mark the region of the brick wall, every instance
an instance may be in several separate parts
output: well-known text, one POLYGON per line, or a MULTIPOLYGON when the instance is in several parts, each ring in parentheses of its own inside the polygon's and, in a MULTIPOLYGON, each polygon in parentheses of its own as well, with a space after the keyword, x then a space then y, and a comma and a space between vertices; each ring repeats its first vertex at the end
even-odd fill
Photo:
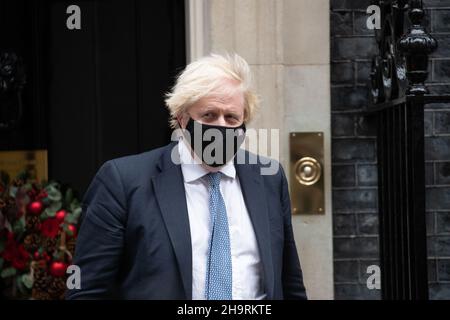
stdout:
MULTIPOLYGON (((434 299, 450 299, 450 104, 433 104, 426 107, 425 114, 425 148, 426 170, 426 197, 428 245, 429 269, 430 297, 434 299)), ((439 43, 439 48, 430 58, 429 90, 436 93, 450 92, 450 0, 439 1, 435 0, 429 0, 425 2, 429 19, 427 27, 439 43)))
MULTIPOLYGON (((372 31, 366 29, 366 9, 370 4, 371 0, 331 0, 330 25, 331 29, 332 133, 333 211, 335 299, 380 299, 380 290, 368 290, 366 283, 368 277, 367 266, 379 263, 377 193, 376 140, 374 121, 362 116, 359 112, 368 104, 370 61, 371 57, 378 51, 372 31)), ((450 105, 429 105, 425 111, 427 207, 427 228, 428 232, 430 296, 434 299, 450 298, 450 105)), ((428 29, 439 42, 439 50, 430 57, 430 67, 429 86, 432 92, 450 92, 450 0, 424 0, 427 17, 425 23, 428 29)))

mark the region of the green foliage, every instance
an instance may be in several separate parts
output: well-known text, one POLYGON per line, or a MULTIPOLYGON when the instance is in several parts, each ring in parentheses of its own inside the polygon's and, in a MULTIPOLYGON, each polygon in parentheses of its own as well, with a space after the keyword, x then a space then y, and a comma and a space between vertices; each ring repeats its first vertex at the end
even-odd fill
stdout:
POLYGON ((28 191, 32 189, 33 188, 32 183, 28 182, 29 183, 26 183, 21 187, 22 191, 28 191))
POLYGON ((15 280, 17 285, 16 286, 21 295, 25 295, 29 292, 28 291, 26 287, 23 282, 22 276, 17 276, 15 280))
POLYGON ((60 201, 55 201, 57 202, 53 202, 45 209, 45 213, 46 213, 48 217, 54 217, 57 211, 61 209, 62 207, 62 202, 60 201))
POLYGON ((74 198, 73 191, 71 188, 68 188, 65 194, 65 200, 64 198, 65 205, 70 205, 74 198))
POLYGON ((0 275, 1 278, 6 278, 16 275, 17 272, 15 268, 11 267, 3 269, 0 275))
POLYGON ((59 184, 55 182, 52 182, 48 184, 45 189, 46 189, 48 195, 48 199, 53 202, 57 202, 61 201, 62 197, 62 195, 59 189, 59 184))
POLYGON ((18 188, 14 186, 11 186, 9 189, 9 196, 15 198, 16 194, 18 190, 18 188))
POLYGON ((21 277, 21 281, 27 289, 31 289, 33 285, 33 279, 31 275, 32 274, 23 274, 21 277))
POLYGON ((65 221, 70 224, 74 224, 79 220, 81 213, 82 210, 81 207, 76 207, 69 213, 71 214, 67 214, 65 218, 65 221))
POLYGON ((25 216, 22 216, 22 217, 15 221, 14 225, 12 230, 14 234, 18 234, 21 235, 25 230, 26 225, 25 216))

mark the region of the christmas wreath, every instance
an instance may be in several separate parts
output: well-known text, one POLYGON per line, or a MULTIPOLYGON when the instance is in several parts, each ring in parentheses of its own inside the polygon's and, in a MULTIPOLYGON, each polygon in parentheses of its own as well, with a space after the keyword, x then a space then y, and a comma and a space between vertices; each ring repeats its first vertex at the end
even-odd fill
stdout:
POLYGON ((2 173, 0 185, 0 281, 4 298, 15 299, 63 299, 66 290, 67 268, 70 264, 74 250, 77 232, 77 226, 81 211, 80 203, 74 196, 70 188, 63 189, 57 182, 46 182, 40 183, 30 178, 29 174, 23 173, 11 182, 6 174, 2 173))

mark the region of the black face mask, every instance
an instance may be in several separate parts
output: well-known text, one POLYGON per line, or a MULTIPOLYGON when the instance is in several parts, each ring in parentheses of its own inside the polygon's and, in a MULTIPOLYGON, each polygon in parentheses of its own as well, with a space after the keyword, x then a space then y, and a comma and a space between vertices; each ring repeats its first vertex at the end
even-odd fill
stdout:
POLYGON ((246 129, 244 123, 237 127, 231 127, 221 126, 202 124, 190 118, 189 122, 187 123, 186 130, 189 134, 185 133, 185 137, 192 149, 202 162, 212 167, 219 167, 225 164, 236 154, 238 149, 245 139, 245 133, 246 129))

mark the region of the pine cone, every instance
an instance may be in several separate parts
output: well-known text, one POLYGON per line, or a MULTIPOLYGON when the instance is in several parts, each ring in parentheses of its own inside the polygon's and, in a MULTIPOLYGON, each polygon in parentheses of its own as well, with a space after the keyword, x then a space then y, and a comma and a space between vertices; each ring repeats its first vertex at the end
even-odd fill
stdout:
POLYGON ((53 238, 45 238, 43 241, 44 250, 48 252, 50 255, 54 255, 53 254, 57 248, 58 244, 57 239, 57 237, 53 238))
POLYGON ((66 290, 66 281, 65 277, 59 277, 55 278, 52 278, 52 280, 49 285, 48 292, 52 299, 59 299, 57 300, 64 299, 64 298, 66 290))
POLYGON ((14 221, 17 219, 18 211, 16 204, 15 199, 11 197, 8 197, 5 202, 5 206, 3 207, 2 212, 9 222, 10 221, 14 221))
POLYGON ((40 236, 36 233, 30 233, 32 234, 28 234, 24 239, 24 246, 27 251, 33 253, 31 252, 35 252, 39 247, 41 242, 41 240, 40 236))
POLYGON ((44 291, 38 290, 37 289, 33 289, 32 292, 32 299, 39 300, 51 300, 51 298, 50 294, 44 291))
POLYGON ((73 257, 74 255, 76 243, 76 239, 74 238, 69 239, 66 243, 66 247, 67 249, 71 254, 73 257))
POLYGON ((40 300, 47 300, 51 299, 51 295, 47 292, 50 284, 53 278, 47 273, 46 265, 44 261, 41 266, 38 262, 34 267, 34 279, 32 293, 32 298, 40 300))
POLYGON ((66 289, 66 277, 54 277, 49 274, 46 267, 46 263, 44 261, 40 261, 34 265, 34 281, 32 291, 32 298, 39 300, 59 300, 65 298, 66 289))
POLYGON ((28 215, 26 217, 26 229, 30 231, 36 231, 39 229, 40 221, 39 217, 38 216, 34 216, 28 215))

